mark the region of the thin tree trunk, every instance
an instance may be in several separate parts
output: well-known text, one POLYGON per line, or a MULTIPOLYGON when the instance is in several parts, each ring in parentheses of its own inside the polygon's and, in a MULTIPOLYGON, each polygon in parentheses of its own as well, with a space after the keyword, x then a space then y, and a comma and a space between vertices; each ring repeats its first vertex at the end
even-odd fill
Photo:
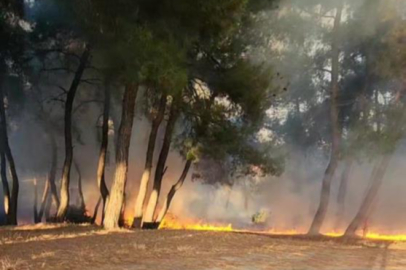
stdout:
POLYGON ((51 219, 50 211, 51 213, 52 201, 52 196, 48 196, 46 203, 44 212, 45 222, 47 222, 53 219, 51 219))
POLYGON ((143 228, 150 228, 154 227, 154 217, 159 197, 162 181, 163 176, 165 171, 165 166, 166 162, 169 152, 172 139, 172 136, 178 115, 178 110, 177 105, 175 100, 173 100, 172 103, 168 121, 167 122, 163 143, 155 172, 154 182, 153 187, 146 210, 143 221, 143 228))
MULTIPOLYGON (((372 172, 371 179, 371 184, 358 212, 347 228, 343 237, 347 238, 356 236, 357 231, 361 225, 366 223, 373 209, 376 198, 379 190, 382 184, 385 173, 395 150, 394 146, 390 153, 385 154, 376 164, 372 172)), ((402 112, 398 119, 392 121, 392 126, 388 129, 395 133, 395 134, 400 132, 401 128, 406 116, 406 106, 402 103, 402 112)), ((398 92, 395 98, 395 104, 399 103, 405 88, 405 84, 402 89, 398 92)), ((378 116, 375 120, 379 123, 380 120, 378 116)), ((375 108, 379 111, 378 107, 375 108)), ((378 128, 378 132, 380 131, 378 128)))
POLYGON ((392 154, 389 154, 382 157, 377 163, 374 167, 371 177, 371 184, 369 189, 365 197, 357 214, 348 227, 345 232, 344 237, 354 237, 357 231, 360 227, 366 220, 370 212, 373 203, 383 182, 383 178, 389 163, 392 156, 392 154))
POLYGON ((73 161, 75 169, 76 169, 78 176, 78 190, 80 202, 80 208, 85 211, 86 207, 85 205, 85 201, 83 192, 82 181, 82 176, 80 168, 77 162, 75 161, 73 161))
POLYGON ((39 223, 38 218, 38 191, 37 180, 35 177, 33 180, 34 191, 34 195, 33 212, 34 222, 35 224, 39 223))
POLYGON ((233 183, 231 186, 227 186, 229 190, 228 191, 227 198, 225 206, 226 211, 227 210, 229 206, 231 195, 233 188, 233 183))
POLYGON ((368 234, 370 222, 371 217, 373 213, 376 208, 378 200, 378 195, 376 195, 372 203, 371 204, 370 208, 367 214, 366 215, 365 219, 362 225, 363 237, 365 238, 368 234))
POLYGON ((192 160, 187 160, 185 166, 181 175, 178 181, 171 188, 167 196, 158 216, 157 221, 159 223, 161 223, 165 216, 176 193, 182 186, 186 178, 191 166, 192 162, 192 160))
MULTIPOLYGON (((104 97, 103 123, 102 126, 102 137, 99 155, 98 165, 97 172, 97 182, 100 192, 103 204, 102 205, 102 222, 103 222, 106 204, 107 199, 109 192, 105 180, 105 173, 106 159, 108 147, 108 137, 109 125, 110 103, 110 82, 107 82, 105 86, 104 97)), ((95 208, 95 213, 97 216, 97 211, 95 208)), ((96 219, 95 215, 93 219, 96 219)))
POLYGON ((52 198, 53 201, 57 209, 59 208, 60 202, 57 190, 56 183, 55 184, 57 170, 58 156, 58 150, 57 143, 55 137, 53 133, 49 134, 49 139, 50 137, 52 155, 51 158, 51 164, 49 174, 49 180, 52 198))
POLYGON ((9 186, 8 182, 7 177, 6 159, 4 151, 1 151, 1 169, 0 167, 1 173, 1 177, 3 190, 4 200, 4 210, 6 217, 6 226, 8 223, 8 219, 10 204, 10 193, 9 186))
POLYGON ((87 63, 90 56, 90 50, 87 44, 81 57, 79 65, 67 95, 65 106, 64 125, 65 123, 65 159, 62 174, 60 197, 61 198, 59 207, 57 213, 57 221, 61 222, 64 221, 69 205, 69 192, 70 174, 73 156, 72 133, 72 110, 74 99, 87 63))
POLYGON ((338 106, 337 106, 339 87, 339 60, 340 50, 338 45, 339 39, 339 28, 340 28, 343 6, 341 5, 337 9, 337 10, 334 22, 332 46, 332 59, 331 96, 330 117, 332 128, 332 146, 330 160, 327 168, 325 172, 323 180, 320 200, 318 208, 308 233, 310 235, 315 235, 319 234, 325 218, 328 208, 330 198, 331 182, 335 173, 338 164, 339 158, 341 134, 339 121, 338 120, 338 106))
MULTIPOLYGON (((94 224, 95 224, 97 218, 98 212, 99 207, 102 201, 102 197, 100 196, 94 208, 93 217, 92 215, 91 223, 94 224)), ((103 223, 103 220, 102 221, 103 223)))
POLYGON ((50 192, 50 187, 49 180, 50 182, 49 175, 48 176, 45 182, 44 190, 42 195, 40 209, 38 213, 38 219, 37 221, 39 224, 42 220, 43 215, 45 210, 46 205, 48 201, 48 196, 50 192))
POLYGON ((49 123, 45 125, 45 129, 50 143, 51 149, 51 163, 48 176, 48 180, 50 189, 51 196, 49 197, 48 197, 44 212, 45 216, 45 220, 48 221, 51 217, 50 213, 52 205, 52 201, 58 210, 60 202, 55 181, 57 172, 58 152, 57 143, 55 137, 55 136, 51 126, 50 128, 49 123))
POLYGON ((8 225, 17 225, 17 212, 18 204, 19 182, 18 177, 14 161, 13 155, 12 155, 8 140, 7 128, 6 115, 4 104, 4 93, 2 87, 0 87, 0 133, 0 137, 2 141, 1 144, 8 162, 11 175, 12 179, 12 190, 10 198, 9 210, 8 217, 8 225))
POLYGON ((134 116, 135 112, 135 104, 138 87, 133 84, 126 85, 123 101, 121 121, 120 127, 119 129, 116 150, 116 165, 115 176, 107 204, 103 224, 105 229, 112 229, 117 228, 123 204, 124 194, 127 177, 128 167, 128 160, 134 116))
POLYGON ((152 167, 153 167, 153 158, 158 130, 164 117, 166 107, 167 99, 167 94, 162 94, 159 105, 157 113, 152 123, 149 139, 144 170, 141 180, 138 194, 135 205, 134 218, 133 222, 132 227, 137 228, 141 227, 143 213, 143 209, 150 179, 152 167))
POLYGON ((345 201, 347 190, 348 183, 353 164, 353 159, 349 158, 345 163, 343 172, 342 172, 340 184, 337 197, 337 206, 338 206, 336 218, 336 229, 339 229, 342 224, 343 219, 345 211, 345 201))

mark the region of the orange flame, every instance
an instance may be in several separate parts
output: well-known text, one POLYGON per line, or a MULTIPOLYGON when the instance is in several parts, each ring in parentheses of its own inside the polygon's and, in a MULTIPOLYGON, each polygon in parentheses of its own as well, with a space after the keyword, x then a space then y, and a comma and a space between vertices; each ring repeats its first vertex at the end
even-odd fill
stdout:
MULTIPOLYGON (((161 223, 159 229, 186 230, 208 231, 231 232, 252 232, 270 235, 302 235, 305 233, 298 230, 276 230, 274 229, 258 231, 259 230, 242 230, 234 229, 231 224, 226 224, 216 223, 212 224, 206 223, 202 221, 190 220, 192 219, 184 220, 180 220, 175 216, 168 213, 164 219, 161 223)), ((406 241, 406 234, 386 234, 375 232, 368 232, 363 238, 373 240, 392 241, 406 241)), ((322 235, 333 237, 340 237, 344 234, 341 232, 327 232, 322 235)))
POLYGON ((159 229, 163 229, 184 230, 188 230, 209 231, 234 231, 231 224, 209 224, 199 221, 181 221, 175 217, 175 216, 168 213, 165 217, 163 221, 161 223, 159 229))

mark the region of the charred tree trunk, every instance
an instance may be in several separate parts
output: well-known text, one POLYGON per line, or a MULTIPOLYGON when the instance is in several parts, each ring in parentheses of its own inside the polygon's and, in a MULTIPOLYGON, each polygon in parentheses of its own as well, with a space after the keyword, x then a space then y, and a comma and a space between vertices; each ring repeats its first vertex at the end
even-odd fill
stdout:
MULTIPOLYGON (((109 194, 107 186, 105 180, 105 174, 106 160, 108 145, 109 120, 110 110, 110 86, 108 81, 105 86, 104 97, 104 106, 103 115, 102 132, 102 136, 99 156, 97 172, 97 182, 100 192, 102 200, 102 222, 103 222, 106 204, 107 198, 109 194)), ((97 216, 97 209, 95 209, 95 213, 97 216)), ((97 218, 94 216, 94 220, 97 218)), ((100 204, 98 202, 97 206, 100 204)))
POLYGON ((159 223, 163 220, 165 216, 176 193, 182 186, 186 178, 191 166, 192 162, 192 160, 187 160, 185 166, 181 175, 178 181, 172 186, 162 207, 158 216, 157 221, 159 223))
POLYGON ((38 213, 38 218, 37 223, 40 223, 44 214, 45 208, 48 201, 48 196, 50 192, 50 187, 49 180, 50 182, 49 175, 48 174, 47 180, 46 178, 44 189, 41 200, 40 209, 38 213))
POLYGON ((348 159, 345 163, 344 169, 342 173, 340 184, 337 197, 337 206, 338 206, 336 218, 336 229, 340 229, 338 228, 342 225, 341 223, 343 219, 345 211, 345 201, 347 190, 348 183, 353 164, 353 160, 352 159, 348 159))
POLYGON ((178 110, 175 99, 174 101, 173 99, 170 111, 169 118, 167 122, 163 143, 155 172, 154 182, 153 187, 146 210, 143 220, 143 228, 152 228, 156 227, 154 224, 154 217, 158 201, 163 177, 165 170, 165 166, 166 162, 169 152, 173 133, 175 125, 178 115, 178 110))
POLYGON ((376 164, 373 170, 371 177, 371 184, 369 189, 365 197, 357 214, 348 227, 345 232, 344 237, 354 237, 357 231, 360 227, 366 220, 372 208, 373 203, 383 182, 383 178, 389 163, 392 155, 391 154, 383 156, 380 161, 376 164))
POLYGON ((1 147, 4 151, 5 156, 9 164, 9 167, 12 179, 12 190, 10 198, 9 210, 7 220, 9 225, 17 225, 17 214, 18 202, 19 186, 19 182, 14 160, 8 140, 7 128, 6 115, 4 103, 4 94, 3 89, 4 88, 0 87, 0 129, 1 147))
POLYGON ((3 190, 4 200, 4 209, 6 217, 6 224, 8 224, 8 218, 10 206, 10 193, 9 186, 7 178, 7 170, 6 165, 7 167, 6 160, 6 159, 4 151, 2 151, 1 154, 1 169, 0 167, 1 173, 1 178, 3 190))
POLYGON ((78 190, 80 202, 79 201, 80 210, 81 208, 84 212, 86 208, 85 204, 85 201, 83 193, 82 180, 82 176, 80 168, 77 162, 75 161, 74 160, 74 165, 78 175, 78 190))
POLYGON ((123 101, 121 122, 118 134, 117 146, 116 147, 116 165, 115 176, 107 204, 103 224, 105 229, 112 229, 117 228, 122 208, 125 188, 127 178, 129 149, 130 145, 133 124, 133 120, 135 112, 135 104, 138 87, 133 84, 126 85, 123 101))
POLYGON ((152 123, 149 139, 144 170, 141 180, 138 194, 135 205, 135 213, 133 222, 132 227, 137 228, 141 227, 143 213, 143 209, 150 179, 152 167, 153 167, 153 156, 159 127, 164 117, 166 107, 167 99, 166 94, 162 94, 159 105, 157 113, 152 123))
POLYGON ((340 28, 343 6, 338 7, 334 21, 332 48, 332 60, 331 83, 331 94, 330 117, 332 128, 332 146, 329 164, 325 172, 323 180, 320 200, 318 208, 308 233, 310 235, 316 235, 320 233, 321 226, 322 226, 327 213, 330 197, 331 183, 338 165, 339 158, 341 134, 340 125, 338 119, 338 107, 337 103, 338 99, 339 86, 338 82, 339 78, 339 58, 340 52, 338 43, 339 41, 339 28, 340 28))
POLYGON ((73 157, 72 132, 72 110, 74 99, 87 63, 90 56, 90 51, 89 46, 86 45, 85 49, 80 59, 80 62, 69 90, 67 94, 65 105, 64 126, 65 124, 65 159, 62 174, 61 185, 60 198, 61 198, 59 207, 57 213, 56 217, 57 221, 61 222, 65 220, 66 215, 69 205, 69 190, 70 174, 73 157))

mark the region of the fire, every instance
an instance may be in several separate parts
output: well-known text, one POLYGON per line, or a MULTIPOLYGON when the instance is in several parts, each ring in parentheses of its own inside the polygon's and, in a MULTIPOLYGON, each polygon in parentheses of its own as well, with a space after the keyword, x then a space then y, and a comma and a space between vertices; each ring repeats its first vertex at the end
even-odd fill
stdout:
MULTIPOLYGON (((392 241, 406 241, 406 234, 384 234, 373 232, 369 232, 362 238, 373 240, 392 241)), ((325 233, 324 235, 332 237, 340 237, 344 234, 341 233, 333 232, 327 232, 329 233, 325 233)))
MULTIPOLYGON (((231 224, 223 224, 217 223, 213 224, 209 224, 205 222, 188 219, 189 220, 181 220, 172 214, 168 214, 161 223, 159 229, 186 230, 208 231, 231 232, 248 232, 264 234, 269 235, 301 235, 305 234, 305 231, 297 230, 277 230, 273 229, 267 230, 265 229, 260 231, 256 230, 242 229, 234 229, 231 224)), ((364 237, 365 239, 387 241, 406 241, 406 234, 386 234, 374 232, 368 232, 364 237)), ((341 232, 327 232, 322 235, 333 237, 340 237, 344 234, 341 232)))
POLYGON ((182 221, 182 222, 173 215, 172 215, 168 213, 165 217, 163 221, 161 223, 159 229, 163 229, 184 230, 188 230, 211 231, 227 231, 229 232, 234 231, 231 224, 209 224, 199 221, 182 221))

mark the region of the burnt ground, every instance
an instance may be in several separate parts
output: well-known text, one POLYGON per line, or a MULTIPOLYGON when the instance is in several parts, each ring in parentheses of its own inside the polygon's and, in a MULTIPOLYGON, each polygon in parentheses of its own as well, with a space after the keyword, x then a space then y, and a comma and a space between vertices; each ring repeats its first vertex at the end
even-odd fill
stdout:
POLYGON ((228 270, 293 269, 406 269, 406 243, 374 242, 360 242, 349 244, 345 244, 335 239, 307 239, 303 237, 280 237, 242 233, 222 232, 187 231, 130 231, 106 232, 91 226, 65 226, 63 227, 33 227, 14 229, 0 229, 0 270, 11 269, 58 269, 83 269, 112 270, 116 269, 133 270, 149 269, 154 270, 228 270))

